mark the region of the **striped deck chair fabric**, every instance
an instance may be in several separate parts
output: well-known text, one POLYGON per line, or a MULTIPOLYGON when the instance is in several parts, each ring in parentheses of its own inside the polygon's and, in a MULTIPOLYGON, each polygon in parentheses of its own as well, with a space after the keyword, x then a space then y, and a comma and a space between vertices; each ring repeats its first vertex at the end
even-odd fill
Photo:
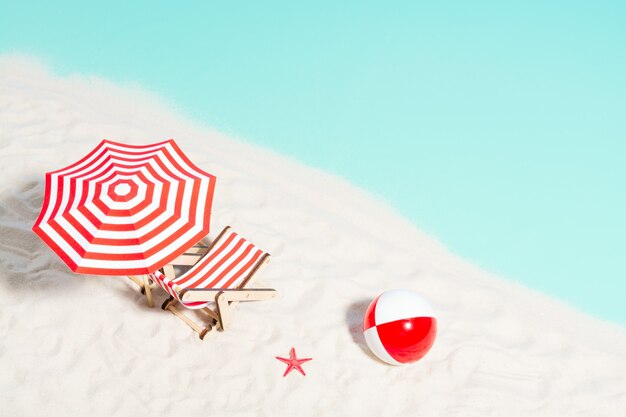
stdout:
POLYGON ((182 297, 185 291, 191 289, 234 289, 243 288, 261 263, 265 261, 269 255, 229 228, 226 228, 215 241, 206 254, 190 269, 179 277, 169 278, 159 271, 150 274, 150 278, 184 306, 191 309, 203 309, 214 301, 183 302, 182 297))

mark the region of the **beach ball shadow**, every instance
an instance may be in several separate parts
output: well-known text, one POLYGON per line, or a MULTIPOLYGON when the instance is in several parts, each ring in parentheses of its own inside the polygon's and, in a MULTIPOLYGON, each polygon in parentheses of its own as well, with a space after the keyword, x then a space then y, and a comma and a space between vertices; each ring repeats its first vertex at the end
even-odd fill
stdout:
POLYGON ((366 311, 369 305, 372 301, 371 299, 362 299, 351 304, 346 311, 345 321, 354 343, 358 345, 361 350, 369 357, 378 362, 384 363, 372 353, 367 345, 363 332, 363 319, 366 311))
POLYGON ((0 284, 7 291, 39 292, 44 291, 66 291, 80 284, 79 277, 75 276, 66 266, 37 236, 32 230, 32 226, 38 217, 43 200, 44 192, 44 181, 31 178, 27 178, 22 181, 18 182, 0 197, 0 284))

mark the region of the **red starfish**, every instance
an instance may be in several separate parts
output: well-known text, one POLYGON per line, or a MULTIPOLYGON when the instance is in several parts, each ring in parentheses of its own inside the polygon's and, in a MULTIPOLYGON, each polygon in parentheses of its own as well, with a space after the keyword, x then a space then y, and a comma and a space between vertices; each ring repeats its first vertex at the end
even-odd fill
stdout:
POLYGON ((284 378, 291 370, 295 369, 299 371, 302 375, 307 376, 301 366, 301 364, 312 360, 312 358, 304 358, 298 359, 296 356, 295 349, 292 347, 290 351, 290 358, 275 357, 280 361, 286 363, 288 366, 283 376, 284 378))

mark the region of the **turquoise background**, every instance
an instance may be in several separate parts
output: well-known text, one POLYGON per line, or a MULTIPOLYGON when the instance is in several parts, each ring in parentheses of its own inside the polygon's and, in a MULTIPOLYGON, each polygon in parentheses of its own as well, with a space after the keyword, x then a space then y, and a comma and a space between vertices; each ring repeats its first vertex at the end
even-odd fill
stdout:
POLYGON ((431 6, 411 2, 178 2, 167 7, 150 2, 108 2, 96 5, 79 2, 18 2, 0 3, 0 53, 30 54, 43 60, 58 74, 82 73, 102 76, 118 82, 138 84, 164 97, 190 117, 231 134, 274 149, 340 175, 384 198, 455 252, 492 271, 561 298, 599 316, 626 324, 625 292, 626 170, 626 2, 615 1, 443 2, 431 6))

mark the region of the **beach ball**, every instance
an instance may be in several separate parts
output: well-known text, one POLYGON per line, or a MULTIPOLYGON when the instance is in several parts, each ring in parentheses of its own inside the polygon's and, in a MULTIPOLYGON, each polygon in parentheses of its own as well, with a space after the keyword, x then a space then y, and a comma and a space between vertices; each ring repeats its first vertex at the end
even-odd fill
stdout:
POLYGON ((365 314, 363 326, 366 343, 372 352, 382 361, 395 365, 401 365, 414 362, 422 358, 429 350, 434 342, 436 334, 436 320, 433 309, 426 300, 414 292, 399 289, 386 291, 373 300, 365 314))

